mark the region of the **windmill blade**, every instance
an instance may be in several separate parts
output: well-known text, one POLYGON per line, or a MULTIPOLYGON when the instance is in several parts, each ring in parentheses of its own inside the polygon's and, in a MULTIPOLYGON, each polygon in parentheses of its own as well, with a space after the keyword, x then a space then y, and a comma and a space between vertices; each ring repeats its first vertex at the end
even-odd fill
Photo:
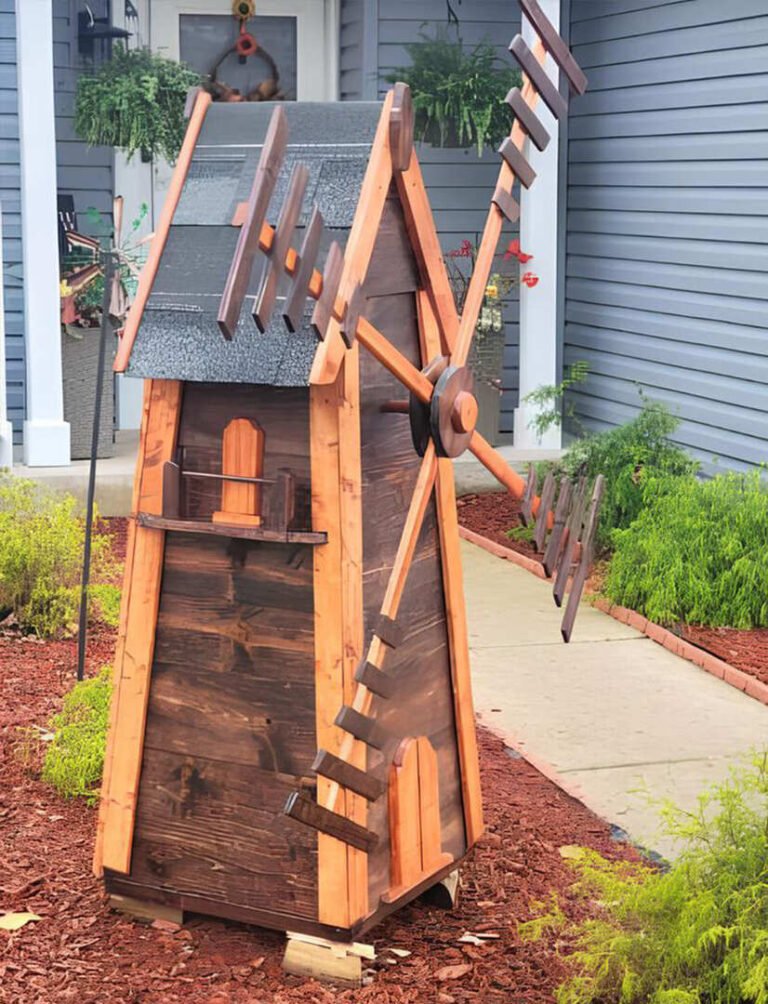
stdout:
POLYGON ((572 89, 576 94, 581 95, 587 90, 588 80, 571 53, 567 45, 542 10, 537 0, 519 0, 520 7, 539 37, 546 50, 552 57, 566 76, 572 89))
POLYGON ((220 303, 217 321, 223 336, 229 341, 234 336, 259 243, 262 228, 287 146, 287 122, 283 108, 279 104, 273 112, 259 160, 247 206, 246 219, 242 226, 220 303))
POLYGON ((275 303, 280 281, 285 271, 286 258, 301 210, 309 176, 309 169, 304 164, 296 164, 292 172, 287 193, 281 209, 277 225, 275 229, 259 291, 256 297, 252 313, 255 322, 260 332, 265 333, 275 303))
POLYGON ((382 603, 381 615, 364 659, 356 673, 356 686, 351 702, 340 709, 334 722, 346 732, 337 755, 320 750, 313 765, 316 772, 331 781, 321 805, 296 792, 289 796, 284 812, 296 820, 335 837, 366 852, 372 850, 364 829, 336 811, 341 789, 346 788, 372 801, 384 794, 386 786, 370 774, 352 763, 356 741, 376 749, 383 745, 386 734, 372 711, 374 696, 384 699, 393 692, 393 679, 381 669, 388 650, 396 639, 394 635, 386 637, 396 623, 400 604, 428 505, 432 495, 437 474, 437 460, 434 444, 430 443, 422 461, 382 603))
POLYGON ((283 317, 289 332, 294 333, 300 328, 305 309, 306 300, 314 273, 314 267, 320 247, 324 223, 322 215, 316 204, 306 230, 300 251, 298 268, 295 272, 292 285, 284 306, 283 317))
POLYGON ((566 643, 570 641, 580 600, 592 562, 594 540, 598 523, 600 506, 604 492, 604 479, 602 475, 597 475, 581 541, 581 555, 578 568, 573 578, 567 606, 561 625, 561 632, 563 639, 566 643))
POLYGON ((119 247, 121 243, 124 208, 124 200, 122 196, 116 196, 113 201, 114 246, 119 247))

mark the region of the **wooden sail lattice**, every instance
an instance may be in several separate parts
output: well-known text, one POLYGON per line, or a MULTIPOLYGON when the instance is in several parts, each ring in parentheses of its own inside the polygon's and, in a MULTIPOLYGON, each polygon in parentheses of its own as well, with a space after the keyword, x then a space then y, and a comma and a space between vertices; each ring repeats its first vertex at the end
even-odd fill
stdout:
MULTIPOLYGON (((539 38, 531 50, 518 34, 509 47, 524 72, 524 84, 506 97, 515 117, 512 130, 499 149, 502 163, 460 318, 453 302, 442 304, 443 326, 454 333, 439 359, 425 359, 420 371, 365 317, 366 302, 361 281, 354 282, 346 298, 340 295, 345 262, 339 245, 331 243, 322 273, 316 267, 325 222, 315 204, 298 253, 291 245, 308 178, 303 166, 295 166, 276 227, 265 220, 287 145, 287 127, 282 107, 275 110, 258 166, 217 320, 225 338, 232 338, 241 314, 248 278, 258 250, 267 260, 253 308, 254 322, 264 332, 285 277, 291 280, 282 315, 290 333, 300 328, 307 298, 315 301, 311 323, 318 339, 337 338, 348 349, 357 341, 402 383, 411 396, 409 402, 393 402, 393 411, 410 411, 415 446, 423 458, 376 627, 366 653, 355 674, 355 689, 350 702, 340 709, 334 723, 345 733, 337 754, 320 749, 312 769, 330 782, 320 803, 304 792, 293 792, 284 810, 293 818, 368 853, 375 846, 377 835, 337 810, 343 788, 371 802, 381 797, 386 785, 352 762, 357 742, 377 750, 387 739, 375 715, 375 701, 391 698, 396 683, 385 667, 387 653, 397 646, 398 611, 427 507, 434 491, 440 457, 455 457, 468 448, 513 494, 524 496, 523 511, 528 521, 535 521, 534 535, 548 573, 553 575, 556 604, 563 604, 566 585, 578 558, 562 626, 562 637, 568 642, 589 566, 603 486, 599 478, 587 500, 588 486, 547 477, 537 497, 533 472, 525 483, 474 428, 477 408, 466 363, 503 222, 517 220, 520 209, 512 194, 515 179, 528 188, 537 177, 524 152, 527 137, 542 151, 550 139, 535 110, 539 96, 558 119, 567 113, 567 102, 543 68, 549 53, 575 93, 583 93, 587 80, 535 0, 520 0, 520 5, 539 38)), ((388 135, 393 178, 408 171, 412 157, 413 120, 409 89, 398 83, 392 93, 388 135)), ((330 375, 343 357, 335 346, 328 349, 330 375)))

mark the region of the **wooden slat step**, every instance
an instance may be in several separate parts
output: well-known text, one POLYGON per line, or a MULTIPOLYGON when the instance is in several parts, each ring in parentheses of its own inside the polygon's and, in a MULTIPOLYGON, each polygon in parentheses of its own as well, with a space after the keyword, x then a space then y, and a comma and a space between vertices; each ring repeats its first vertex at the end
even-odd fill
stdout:
POLYGON ((297 791, 289 796, 283 812, 293 819, 344 842, 367 853, 371 852, 378 842, 378 836, 361 825, 319 805, 312 799, 297 791))
POLYGON ((572 488, 570 480, 565 476, 561 480, 557 503, 555 511, 552 531, 544 554, 542 563, 547 576, 551 576, 557 566, 563 535, 571 501, 571 494, 572 488))
POLYGON ((284 272, 286 257, 302 207, 305 192, 309 177, 309 170, 305 165, 297 164, 293 168, 286 196, 281 209, 266 267, 253 309, 253 318, 260 332, 265 333, 274 306, 280 280, 284 272))
POLYGON ((324 750, 319 750, 311 769, 316 773, 352 791, 370 801, 375 801, 386 791, 386 784, 380 780, 329 752, 324 750))
POLYGON ((568 105, 541 65, 526 44, 521 35, 516 35, 510 46, 510 51, 517 61, 555 117, 559 119, 564 118, 567 114, 568 105))
POLYGON ((356 284, 348 302, 344 318, 341 327, 341 334, 347 348, 351 348, 355 340, 357 327, 361 314, 365 308, 366 301, 361 284, 356 284))
POLYGON ((597 475, 581 541, 581 555, 578 568, 573 578, 567 606, 561 625, 561 635, 566 643, 570 641, 580 600, 593 558, 593 548, 600 507, 604 490, 604 480, 603 475, 597 475))
POLYGON ((394 692, 396 684, 395 678, 372 663, 365 661, 359 664, 355 673, 355 680, 363 685, 371 692, 382 698, 390 698, 394 692))
POLYGON ((302 324, 307 296, 323 232, 324 221, 319 208, 315 205, 309 224, 305 232, 299 256, 299 264, 283 309, 283 319, 290 333, 294 333, 299 330, 302 324))
POLYGON ((393 649, 398 647, 402 643, 404 636, 403 630, 397 622, 388 616, 381 614, 378 619, 374 629, 374 633, 384 644, 393 649))
POLYGON ((519 150, 510 137, 506 137, 499 148, 498 152, 507 163, 522 185, 526 188, 530 188, 536 177, 536 173, 520 150, 519 150))
POLYGON ((316 335, 320 340, 324 341, 332 315, 343 266, 343 253, 339 244, 335 240, 330 246, 327 254, 324 268, 321 294, 316 303, 312 314, 311 323, 316 335))
POLYGON ((496 188, 492 197, 492 201, 510 223, 514 223, 519 219, 520 213, 520 207, 518 203, 512 196, 501 184, 497 184, 496 188))
POLYGON ((542 551, 546 537, 548 526, 550 512, 554 498, 555 489, 556 485, 553 473, 549 471, 545 478, 540 497, 540 504, 535 526, 534 537, 534 541, 537 551, 542 551))
POLYGON ((563 549, 561 553, 553 588, 553 594, 556 605, 560 607, 564 598, 568 579, 582 529, 586 502, 586 479, 582 477, 574 494, 567 526, 567 538, 563 549))
POLYGON ((506 100, 521 126, 540 151, 544 151, 550 140, 549 134, 533 110, 524 99, 520 89, 515 87, 507 95, 506 100))
POLYGON ((388 739, 388 732, 374 719, 362 714, 351 707, 345 705, 337 715, 334 724, 348 732, 357 739, 375 748, 380 750, 385 746, 388 739))
POLYGON ((278 104, 273 113, 262 150, 248 201, 247 215, 240 231, 234 255, 220 303, 217 321, 222 334, 230 341, 236 330, 259 242, 260 235, 285 152, 288 134, 287 123, 284 110, 278 104))
POLYGON ((580 95, 584 93, 588 84, 587 78, 572 55, 567 45, 547 17, 536 0, 519 0, 521 8, 541 39, 544 46, 567 77, 573 91, 580 95))
POLYGON ((531 523, 533 514, 532 511, 533 501, 535 496, 537 479, 536 470, 534 465, 530 463, 529 468, 525 491, 521 505, 521 518, 524 525, 527 526, 531 523))

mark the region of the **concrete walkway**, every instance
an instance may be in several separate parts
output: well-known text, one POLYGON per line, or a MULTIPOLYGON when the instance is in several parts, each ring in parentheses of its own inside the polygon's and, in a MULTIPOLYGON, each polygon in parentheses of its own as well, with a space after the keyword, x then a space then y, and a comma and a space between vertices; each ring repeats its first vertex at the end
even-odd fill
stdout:
POLYGON ((466 541, 462 544, 475 703, 479 716, 490 728, 523 744, 524 750, 552 765, 565 780, 580 787, 584 802, 600 815, 626 830, 633 839, 668 856, 674 845, 659 832, 658 811, 638 789, 645 789, 652 799, 670 798, 683 807, 693 807, 698 794, 713 782, 727 776, 729 766, 752 748, 768 746, 768 707, 669 652, 640 633, 583 603, 570 645, 561 642, 559 628, 561 616, 552 599, 550 584, 466 541))

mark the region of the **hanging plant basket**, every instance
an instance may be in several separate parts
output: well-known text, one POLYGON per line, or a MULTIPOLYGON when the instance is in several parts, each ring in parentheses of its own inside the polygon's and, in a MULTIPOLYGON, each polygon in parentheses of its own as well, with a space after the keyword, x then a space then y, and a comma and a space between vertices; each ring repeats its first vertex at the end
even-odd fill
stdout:
POLYGON ((481 157, 486 146, 495 146, 510 132, 512 113, 505 100, 508 91, 522 81, 519 72, 502 64, 490 42, 484 42, 470 49, 464 47, 460 39, 452 41, 444 28, 432 38, 422 34, 420 40, 405 46, 412 65, 398 68, 387 76, 387 80, 405 82, 411 88, 415 120, 414 138, 442 147, 475 147, 481 157))
POLYGON ((158 155, 174 163, 182 142, 185 130, 184 105, 188 89, 200 83, 199 75, 181 63, 158 56, 145 49, 127 51, 123 46, 116 46, 112 58, 91 75, 81 75, 78 79, 75 101, 74 130, 88 144, 113 146, 121 150, 130 158, 138 151, 145 161, 158 155))

